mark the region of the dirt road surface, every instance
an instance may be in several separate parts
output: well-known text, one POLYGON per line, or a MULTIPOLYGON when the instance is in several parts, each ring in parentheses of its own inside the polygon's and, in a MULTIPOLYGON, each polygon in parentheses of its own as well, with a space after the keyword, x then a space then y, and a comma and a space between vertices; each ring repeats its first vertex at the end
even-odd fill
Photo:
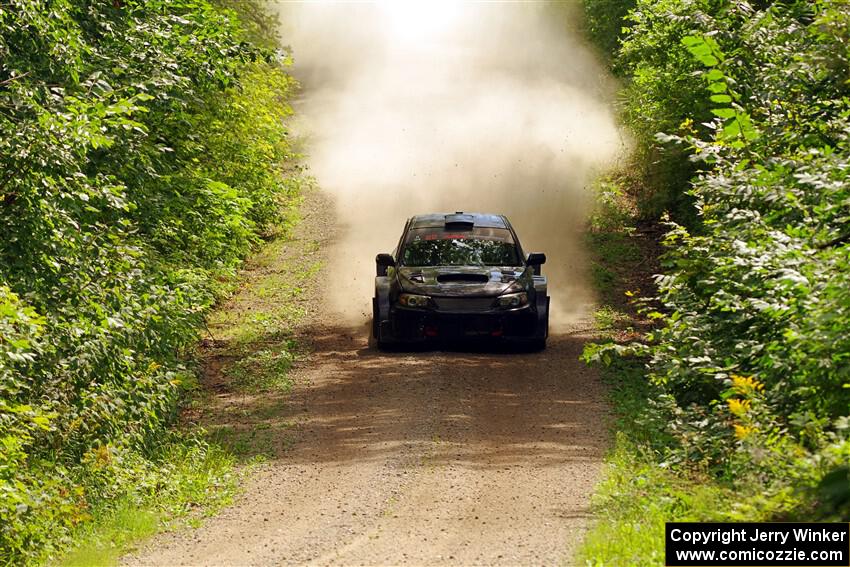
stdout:
MULTIPOLYGON (((293 392, 256 397, 220 392, 213 402, 236 411, 225 412, 239 426, 276 432, 268 442, 269 460, 252 473, 233 505, 198 528, 162 534, 124 562, 130 565, 274 565, 297 564, 336 565, 569 565, 588 522, 589 497, 599 477, 607 439, 603 390, 594 374, 577 359, 587 338, 580 330, 551 336, 549 347, 542 353, 505 353, 501 349, 380 353, 368 346, 366 318, 360 327, 338 326, 332 313, 323 307, 309 313, 298 333, 313 351, 296 371, 293 392)), ((304 203, 308 213, 283 256, 300 257, 318 233, 324 250, 335 238, 319 194, 304 203)), ((322 295, 321 287, 301 301, 310 306, 322 295)), ((208 374, 206 381, 221 379, 208 374)))
POLYGON ((249 270, 243 291, 223 308, 233 321, 252 317, 270 322, 269 329, 289 327, 286 318, 260 317, 276 308, 268 295, 281 287, 307 291, 295 298, 307 312, 295 334, 312 352, 297 365, 293 391, 246 395, 231 388, 225 375, 235 351, 226 344, 227 329, 211 327, 221 345, 206 353, 204 385, 210 396, 199 422, 243 437, 248 454, 265 453, 269 460, 251 475, 234 504, 196 529, 161 535, 125 563, 136 565, 433 565, 569 565, 588 522, 589 497, 600 475, 607 434, 603 389, 595 375, 578 360, 590 326, 580 315, 592 300, 586 281, 582 231, 593 173, 608 166, 624 145, 610 106, 614 83, 582 40, 574 5, 547 3, 386 3, 280 3, 286 40, 295 47, 297 75, 305 88, 297 107, 308 150, 310 171, 328 194, 311 193, 304 206, 304 219, 290 243, 249 270), (367 345, 374 254, 390 250, 409 214, 465 209, 507 213, 528 250, 547 252, 555 332, 543 353, 509 353, 499 349, 380 353, 367 345), (312 273, 320 261, 325 266, 314 280, 289 281, 280 274, 312 273))

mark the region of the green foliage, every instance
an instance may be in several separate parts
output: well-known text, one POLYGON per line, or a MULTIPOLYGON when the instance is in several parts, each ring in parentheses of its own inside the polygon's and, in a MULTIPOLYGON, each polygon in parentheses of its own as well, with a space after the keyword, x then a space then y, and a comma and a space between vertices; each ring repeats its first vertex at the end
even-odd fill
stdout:
POLYGON ((589 219, 588 230, 585 236, 585 245, 591 256, 590 269, 591 280, 602 304, 595 314, 599 330, 609 330, 619 326, 624 320, 620 313, 627 297, 625 291, 631 293, 638 286, 645 255, 636 241, 634 224, 636 219, 635 207, 622 187, 623 176, 611 176, 598 179, 594 186, 595 204, 589 219))
POLYGON ((630 320, 628 316, 609 306, 605 305, 595 310, 593 314, 594 319, 597 329, 602 332, 607 332, 620 327, 626 326, 630 320))
POLYGON ((729 105, 711 108, 711 114, 723 120, 722 127, 716 130, 715 137, 717 142, 726 143, 738 149, 745 147, 746 143, 756 139, 759 135, 746 111, 741 105, 741 97, 734 89, 729 86, 729 81, 720 69, 716 68, 725 58, 716 41, 709 35, 701 36, 687 36, 682 39, 682 43, 695 59, 711 69, 703 74, 706 80, 711 102, 729 105))
POLYGON ((273 389, 290 390, 292 383, 287 375, 297 357, 296 350, 297 346, 294 340, 289 339, 271 349, 265 349, 254 352, 231 365, 226 371, 229 376, 234 379, 234 385, 241 389, 251 391, 259 391, 273 389))
MULTIPOLYGON (((698 177, 693 187, 706 229, 700 236, 675 225, 669 234, 668 275, 660 280, 661 299, 671 314, 666 325, 653 339, 658 345, 650 362, 654 378, 665 385, 678 404, 715 422, 741 426, 742 416, 730 416, 728 409, 715 401, 727 394, 735 376, 753 376, 765 389, 752 404, 754 437, 763 436, 761 446, 802 455, 829 445, 824 433, 836 430, 832 424, 850 413, 847 328, 850 324, 850 295, 846 233, 849 156, 846 81, 830 74, 836 65, 844 65, 823 30, 844 10, 840 3, 822 2, 815 6, 776 6, 751 14, 738 34, 729 38, 735 58, 725 59, 718 48, 694 37, 685 44, 706 67, 709 85, 722 81, 736 85, 726 98, 709 97, 728 106, 714 109, 713 137, 686 137, 697 155, 710 161, 714 168, 698 177), (785 116, 789 105, 810 117, 797 136, 789 137, 785 116), (816 88, 809 80, 819 76, 816 88), (794 105, 782 103, 790 97, 794 105)), ((703 439, 700 451, 720 470, 761 465, 761 459, 735 459, 733 455, 746 448, 740 434, 703 439)), ((807 471, 817 477, 817 467, 807 471)))
MULTIPOLYGON (((626 193, 622 187, 622 178, 612 178, 598 179, 595 188, 595 201, 594 208, 589 219, 589 226, 592 234, 619 234, 624 231, 625 227, 633 222, 635 215, 634 206, 629 204, 626 193)), ((601 253, 601 258, 616 257, 607 253, 601 253)))
POLYGON ((671 222, 656 301, 663 307, 646 311, 662 325, 647 336, 648 344, 594 346, 586 353, 589 361, 616 361, 617 355, 638 356, 657 391, 647 402, 654 419, 663 422, 665 434, 640 446, 681 479, 698 477, 752 497, 749 508, 735 507, 739 518, 848 518, 846 463, 850 454, 850 239, 850 178, 850 61, 845 46, 850 37, 850 18, 844 1, 764 3, 693 0, 639 0, 627 19, 631 27, 617 56, 627 76, 625 116, 636 132, 639 159, 661 152, 643 171, 664 177, 669 163, 684 174, 675 185, 678 192, 690 168, 690 194, 700 219, 696 229, 671 222))
MULTIPOLYGON (((578 555, 583 564, 593 566, 664 565, 664 525, 670 521, 734 521, 734 516, 726 513, 740 496, 720 487, 682 479, 663 468, 658 467, 640 454, 641 447, 632 442, 626 434, 619 434, 615 441, 615 448, 609 457, 606 477, 593 499, 592 506, 599 520, 587 535, 578 555)), ((750 521, 757 519, 749 516, 750 521)))
POLYGON ((249 43, 268 49, 277 49, 279 44, 278 26, 279 22, 275 14, 269 12, 268 6, 260 2, 240 0, 213 0, 214 4, 228 10, 231 10, 236 13, 242 25, 242 35, 249 43))
POLYGON ((229 275, 275 217, 280 201, 287 193, 281 173, 293 156, 283 121, 291 112, 286 102, 295 84, 282 68, 282 56, 245 40, 260 27, 243 28, 235 14, 202 0, 156 0, 89 3, 77 0, 15 0, 0 7, 0 441, 0 558, 9 563, 37 562, 57 547, 102 504, 139 488, 147 472, 164 465, 157 455, 163 428, 175 418, 181 382, 188 380, 180 355, 195 341, 206 310, 215 300, 220 281, 229 275))
MULTIPOLYGON (((618 50, 624 34, 627 30, 623 24, 623 20, 628 13, 635 5, 636 0, 584 0, 586 32, 588 36, 615 65, 617 63, 614 57, 618 50)), ((616 65, 613 70, 617 71, 616 65)))
POLYGON ((667 145, 657 138, 658 131, 678 136, 690 133, 711 118, 708 101, 702 96, 703 82, 699 73, 700 66, 685 49, 676 48, 685 37, 705 34, 714 27, 714 13, 722 3, 696 0, 637 0, 621 24, 625 29, 620 49, 613 62, 624 81, 624 96, 620 111, 621 118, 633 134, 632 181, 629 185, 642 217, 648 219, 658 219, 666 210, 690 227, 699 224, 693 213, 693 200, 688 194, 689 181, 696 171, 695 164, 688 160, 687 148, 667 145))
POLYGON ((112 470, 107 475, 118 477, 133 474, 132 485, 129 478, 120 483, 130 490, 118 489, 115 500, 105 500, 91 510, 92 520, 81 525, 73 532, 74 547, 66 554, 62 555, 56 563, 67 566, 114 565, 132 543, 161 531, 164 522, 177 525, 197 523, 199 512, 208 515, 229 503, 236 490, 237 478, 233 473, 234 457, 215 445, 209 445, 193 437, 188 440, 169 433, 163 442, 149 458, 154 458, 158 467, 151 467, 149 462, 131 454, 131 460, 117 459, 103 463, 103 468, 112 470))

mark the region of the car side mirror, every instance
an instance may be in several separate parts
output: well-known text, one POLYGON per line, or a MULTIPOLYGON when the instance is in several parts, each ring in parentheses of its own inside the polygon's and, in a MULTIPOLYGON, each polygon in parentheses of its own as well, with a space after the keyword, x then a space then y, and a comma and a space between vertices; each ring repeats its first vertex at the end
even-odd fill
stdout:
POLYGON ((385 253, 379 253, 376 257, 377 276, 387 276, 387 267, 394 267, 396 263, 392 255, 385 253))
POLYGON ((534 275, 541 275, 541 265, 546 262, 546 255, 543 253, 529 253, 526 261, 527 265, 532 266, 534 275))

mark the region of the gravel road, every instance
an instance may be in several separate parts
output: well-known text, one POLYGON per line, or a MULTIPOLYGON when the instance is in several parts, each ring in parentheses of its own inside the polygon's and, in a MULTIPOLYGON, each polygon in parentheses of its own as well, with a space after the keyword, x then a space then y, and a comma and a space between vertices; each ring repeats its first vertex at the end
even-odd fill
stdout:
MULTIPOLYGON (((546 350, 539 353, 506 353, 495 349, 381 353, 368 346, 366 322, 357 328, 339 325, 330 309, 321 309, 309 315, 299 335, 312 346, 312 354, 295 372, 295 389, 272 406, 280 419, 296 424, 271 448, 274 456, 252 473, 234 504, 196 529, 161 534, 123 562, 130 565, 280 565, 284 564, 407 565, 441 564, 450 565, 568 565, 588 522, 589 497, 600 475, 607 440, 605 393, 595 374, 577 359, 587 338, 580 330, 553 335, 546 350)), ((334 239, 327 198, 315 193, 305 203, 306 216, 286 254, 299 255, 318 233, 329 245, 334 239)), ((238 404, 243 398, 235 395, 228 403, 238 404)))
POLYGON ((329 326, 315 329, 315 360, 302 376, 289 411, 305 413, 294 446, 253 475, 236 504, 197 530, 165 535, 130 563, 152 565, 209 565, 338 564, 352 565, 425 564, 570 564, 570 556, 588 521, 588 498, 599 475, 606 440, 601 389, 593 375, 577 361, 583 338, 579 335, 556 336, 546 352, 533 354, 442 352, 381 354, 367 348, 365 337, 329 326))
MULTIPOLYGON (((600 475, 607 442, 607 409, 598 376, 578 360, 589 325, 568 309, 593 302, 586 285, 583 234, 591 179, 625 148, 610 103, 617 86, 584 43, 577 8, 569 3, 502 3, 279 3, 296 56, 295 73, 305 88, 297 102, 296 134, 306 133, 310 170, 326 193, 311 192, 303 207, 303 219, 280 259, 262 266, 268 272, 309 272, 314 260, 326 266, 315 281, 282 286, 308 290, 299 301, 309 310, 297 335, 312 353, 295 368, 293 392, 250 397, 230 390, 220 367, 229 362, 217 354, 206 361, 203 381, 223 425, 242 434, 257 430, 271 458, 249 476, 234 504, 196 529, 161 534, 124 562, 131 565, 432 565, 569 565, 589 520, 589 498, 600 475), (380 353, 368 346, 368 309, 375 253, 391 250, 407 215, 460 208, 507 213, 529 250, 547 251, 555 333, 544 353, 505 353, 498 349, 380 353)), ((260 274, 242 286, 262 288, 223 307, 233 318, 261 316, 270 302, 260 274)))

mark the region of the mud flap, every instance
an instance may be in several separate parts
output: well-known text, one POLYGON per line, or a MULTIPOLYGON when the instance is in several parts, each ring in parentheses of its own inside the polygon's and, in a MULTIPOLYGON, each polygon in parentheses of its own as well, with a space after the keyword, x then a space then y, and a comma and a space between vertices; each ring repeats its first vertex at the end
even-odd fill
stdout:
POLYGON ((383 276, 375 277, 375 296, 373 299, 373 338, 380 344, 388 343, 393 341, 392 328, 389 319, 390 303, 389 299, 390 283, 390 278, 383 276))
POLYGON ((548 282, 545 276, 534 275, 534 285, 536 294, 537 324, 535 331, 535 339, 545 341, 548 337, 549 306, 550 302, 550 298, 547 294, 548 282))
POLYGON ((535 334, 536 339, 544 340, 548 338, 549 305, 550 299, 548 296, 538 297, 537 308, 537 312, 538 316, 537 321, 537 326, 535 334))

